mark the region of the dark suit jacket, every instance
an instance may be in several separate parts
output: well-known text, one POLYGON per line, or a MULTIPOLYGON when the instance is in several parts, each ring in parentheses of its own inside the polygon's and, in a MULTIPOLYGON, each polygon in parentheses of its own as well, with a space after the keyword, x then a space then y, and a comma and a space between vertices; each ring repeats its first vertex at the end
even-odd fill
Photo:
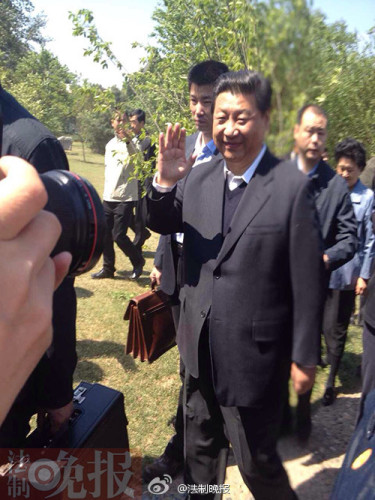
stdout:
POLYGON ((154 190, 149 196, 149 225, 153 230, 163 233, 184 231, 185 282, 180 294, 181 309, 177 340, 181 356, 189 372, 195 377, 199 376, 198 365, 199 340, 203 325, 209 315, 209 334, 215 391, 220 404, 226 406, 251 406, 266 402, 276 386, 281 365, 289 358, 303 365, 316 365, 319 360, 321 319, 323 299, 324 275, 322 256, 322 245, 313 201, 306 177, 295 169, 287 162, 281 163, 267 151, 245 191, 235 213, 227 236, 223 240, 222 229, 224 186, 223 160, 217 157, 201 168, 192 169, 184 184, 164 196, 154 190))
POLYGON ((357 222, 355 215, 346 181, 340 176, 336 174, 328 164, 321 160, 318 165, 316 172, 311 178, 311 186, 319 218, 324 245, 325 252, 329 258, 329 266, 331 271, 340 267, 351 259, 354 255, 357 249, 358 244, 357 231, 357 222))
MULTIPOLYGON (((175 265, 176 257, 173 252, 172 243, 172 236, 170 235, 164 235, 160 237, 154 260, 154 264, 158 269, 162 270, 161 284, 160 288, 169 295, 172 295, 176 293, 176 272, 175 265)), ((188 158, 193 154, 196 142, 199 132, 197 132, 186 137, 186 144, 185 148, 186 158, 188 158)))

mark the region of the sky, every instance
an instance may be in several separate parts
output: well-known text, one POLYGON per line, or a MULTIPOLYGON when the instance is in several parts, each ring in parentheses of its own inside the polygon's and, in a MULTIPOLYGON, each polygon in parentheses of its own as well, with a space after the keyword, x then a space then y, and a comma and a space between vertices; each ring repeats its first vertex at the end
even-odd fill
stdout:
MULTIPOLYGON (((70 70, 95 83, 99 83, 106 87, 113 85, 120 87, 123 79, 120 71, 113 67, 102 69, 100 65, 92 61, 90 57, 83 57, 83 51, 87 44, 82 37, 72 37, 72 23, 68 18, 68 11, 76 12, 80 9, 88 9, 92 11, 94 16, 94 22, 102 39, 107 42, 112 42, 112 50, 128 72, 136 71, 139 67, 139 59, 145 54, 141 48, 133 49, 130 45, 136 41, 142 44, 147 44, 153 27, 152 13, 158 4, 158 0, 32 0, 36 13, 44 12, 48 19, 43 34, 52 40, 47 43, 46 48, 56 55, 62 64, 67 65, 70 70)), ((313 7, 322 11, 327 17, 328 22, 344 21, 350 30, 364 35, 375 23, 375 0, 313 0, 313 7)))

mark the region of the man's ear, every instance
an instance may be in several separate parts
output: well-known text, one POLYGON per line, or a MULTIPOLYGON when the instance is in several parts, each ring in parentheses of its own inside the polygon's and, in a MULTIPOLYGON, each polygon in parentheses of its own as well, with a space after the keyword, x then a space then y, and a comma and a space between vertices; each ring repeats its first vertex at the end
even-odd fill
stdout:
POLYGON ((293 135, 295 140, 297 136, 298 136, 300 128, 300 125, 299 124, 295 124, 294 126, 293 135))

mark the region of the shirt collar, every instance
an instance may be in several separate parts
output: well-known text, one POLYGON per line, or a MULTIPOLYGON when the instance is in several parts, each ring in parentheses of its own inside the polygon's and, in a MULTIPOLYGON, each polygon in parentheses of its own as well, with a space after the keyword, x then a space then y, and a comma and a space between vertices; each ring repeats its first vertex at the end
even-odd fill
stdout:
POLYGON ((231 189, 230 185, 236 184, 235 188, 244 181, 247 185, 253 176, 266 151, 266 146, 264 143, 259 153, 252 163, 247 169, 241 176, 235 175, 230 171, 224 162, 224 174, 228 181, 229 188, 231 189))
MULTIPOLYGON (((320 161, 314 165, 314 167, 306 174, 310 179, 316 172, 320 161)), ((297 160, 297 165, 299 170, 303 173, 305 173, 303 170, 303 166, 299 156, 298 154, 296 158, 297 160)))

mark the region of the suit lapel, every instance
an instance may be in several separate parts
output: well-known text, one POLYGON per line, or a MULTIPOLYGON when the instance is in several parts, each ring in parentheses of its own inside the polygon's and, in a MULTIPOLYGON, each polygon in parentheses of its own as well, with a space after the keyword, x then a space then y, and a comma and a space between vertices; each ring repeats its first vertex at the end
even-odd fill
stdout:
MULTIPOLYGON (((225 238, 217 259, 216 265, 220 265, 223 259, 237 241, 246 228, 268 200, 272 191, 271 187, 273 179, 273 166, 277 164, 278 160, 270 154, 267 149, 253 177, 247 187, 246 187, 239 204, 232 219, 229 232, 225 238)), ((223 203, 223 194, 221 200, 221 207, 223 203)))
MULTIPOLYGON (((206 193, 208 205, 208 212, 209 216, 207 218, 210 224, 212 232, 215 234, 221 234, 222 230, 222 224, 225 181, 224 170, 224 162, 221 155, 217 155, 210 161, 214 163, 212 173, 209 174, 208 181, 209 188, 206 193)), ((205 168, 204 164, 203 165, 199 165, 195 168, 205 168)))

